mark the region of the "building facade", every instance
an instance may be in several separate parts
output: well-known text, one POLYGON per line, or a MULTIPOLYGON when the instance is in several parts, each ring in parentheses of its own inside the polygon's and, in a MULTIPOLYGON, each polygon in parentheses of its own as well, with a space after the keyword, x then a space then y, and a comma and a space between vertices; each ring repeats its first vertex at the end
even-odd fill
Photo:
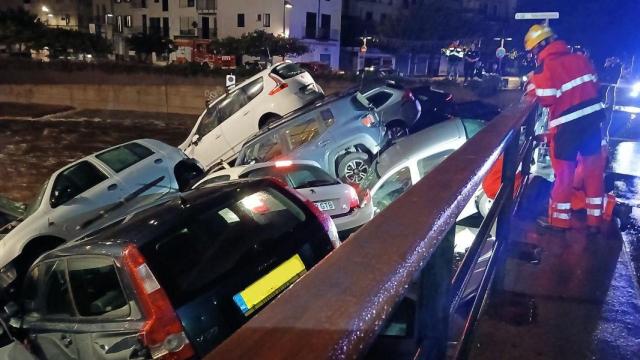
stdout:
POLYGON ((115 54, 120 55, 127 55, 126 39, 134 33, 157 33, 170 39, 189 38, 210 39, 228 37, 237 37, 256 30, 263 30, 279 36, 287 36, 299 39, 309 47, 310 52, 292 60, 303 61, 317 61, 326 63, 333 68, 338 68, 340 48, 340 36, 342 5, 342 0, 154 0, 93 0, 92 10, 93 22, 90 26, 91 31, 98 33, 113 41, 115 54))
POLYGON ((24 0, 23 3, 25 9, 36 15, 41 22, 50 27, 62 28, 83 31, 89 31, 89 25, 92 20, 91 1, 81 0, 24 0))

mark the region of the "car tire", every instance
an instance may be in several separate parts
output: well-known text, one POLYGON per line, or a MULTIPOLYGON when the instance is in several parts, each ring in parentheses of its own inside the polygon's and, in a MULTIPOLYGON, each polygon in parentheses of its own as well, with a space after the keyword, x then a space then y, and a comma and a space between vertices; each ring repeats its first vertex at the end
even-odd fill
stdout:
POLYGON ((386 129, 387 135, 390 140, 396 140, 408 135, 409 133, 407 126, 402 123, 403 122, 398 121, 394 121, 386 125, 386 129))
POLYGON ((370 168, 371 162, 370 156, 362 152, 356 152, 354 153, 350 153, 340 159, 337 168, 337 176, 346 183, 351 184, 358 184, 362 182, 370 168))
POLYGON ((283 118, 282 117, 276 114, 270 114, 261 119, 259 126, 259 129, 262 129, 279 120, 283 118))

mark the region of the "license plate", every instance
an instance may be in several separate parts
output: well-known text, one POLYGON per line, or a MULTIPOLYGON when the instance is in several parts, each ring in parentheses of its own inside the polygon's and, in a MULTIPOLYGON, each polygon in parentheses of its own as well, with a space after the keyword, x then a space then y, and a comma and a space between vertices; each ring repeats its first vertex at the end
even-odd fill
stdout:
POLYGON ((332 201, 325 201, 323 202, 317 202, 315 203, 318 208, 323 211, 334 210, 335 208, 335 206, 332 201))
POLYGON ((285 289, 305 273, 306 273, 306 268, 299 255, 296 255, 289 259, 261 278, 240 292, 233 296, 233 300, 246 317, 248 316, 285 289))

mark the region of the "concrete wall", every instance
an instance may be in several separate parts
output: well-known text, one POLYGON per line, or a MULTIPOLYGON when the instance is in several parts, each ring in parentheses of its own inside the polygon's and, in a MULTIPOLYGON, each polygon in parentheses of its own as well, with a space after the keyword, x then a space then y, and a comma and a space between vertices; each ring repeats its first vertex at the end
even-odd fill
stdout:
MULTIPOLYGON (((71 106, 80 109, 99 109, 192 114, 199 114, 203 111, 206 98, 215 98, 224 93, 224 87, 217 85, 126 85, 68 84, 57 85, 41 84, 0 84, 0 102, 7 102, 28 103, 71 106)), ((335 81, 330 83, 321 84, 327 94, 341 91, 351 86, 351 82, 335 81)))

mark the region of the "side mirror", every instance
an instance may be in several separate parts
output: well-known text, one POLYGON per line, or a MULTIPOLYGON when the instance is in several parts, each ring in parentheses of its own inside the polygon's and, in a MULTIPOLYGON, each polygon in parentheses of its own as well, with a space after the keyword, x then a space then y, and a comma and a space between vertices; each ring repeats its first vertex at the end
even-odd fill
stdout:
POLYGON ((54 189, 52 196, 50 200, 50 205, 55 208, 60 205, 65 203, 71 199, 72 189, 70 185, 64 185, 64 186, 54 189))
POLYGON ((196 134, 192 137, 191 143, 194 145, 198 145, 198 144, 200 140, 200 135, 196 134))

